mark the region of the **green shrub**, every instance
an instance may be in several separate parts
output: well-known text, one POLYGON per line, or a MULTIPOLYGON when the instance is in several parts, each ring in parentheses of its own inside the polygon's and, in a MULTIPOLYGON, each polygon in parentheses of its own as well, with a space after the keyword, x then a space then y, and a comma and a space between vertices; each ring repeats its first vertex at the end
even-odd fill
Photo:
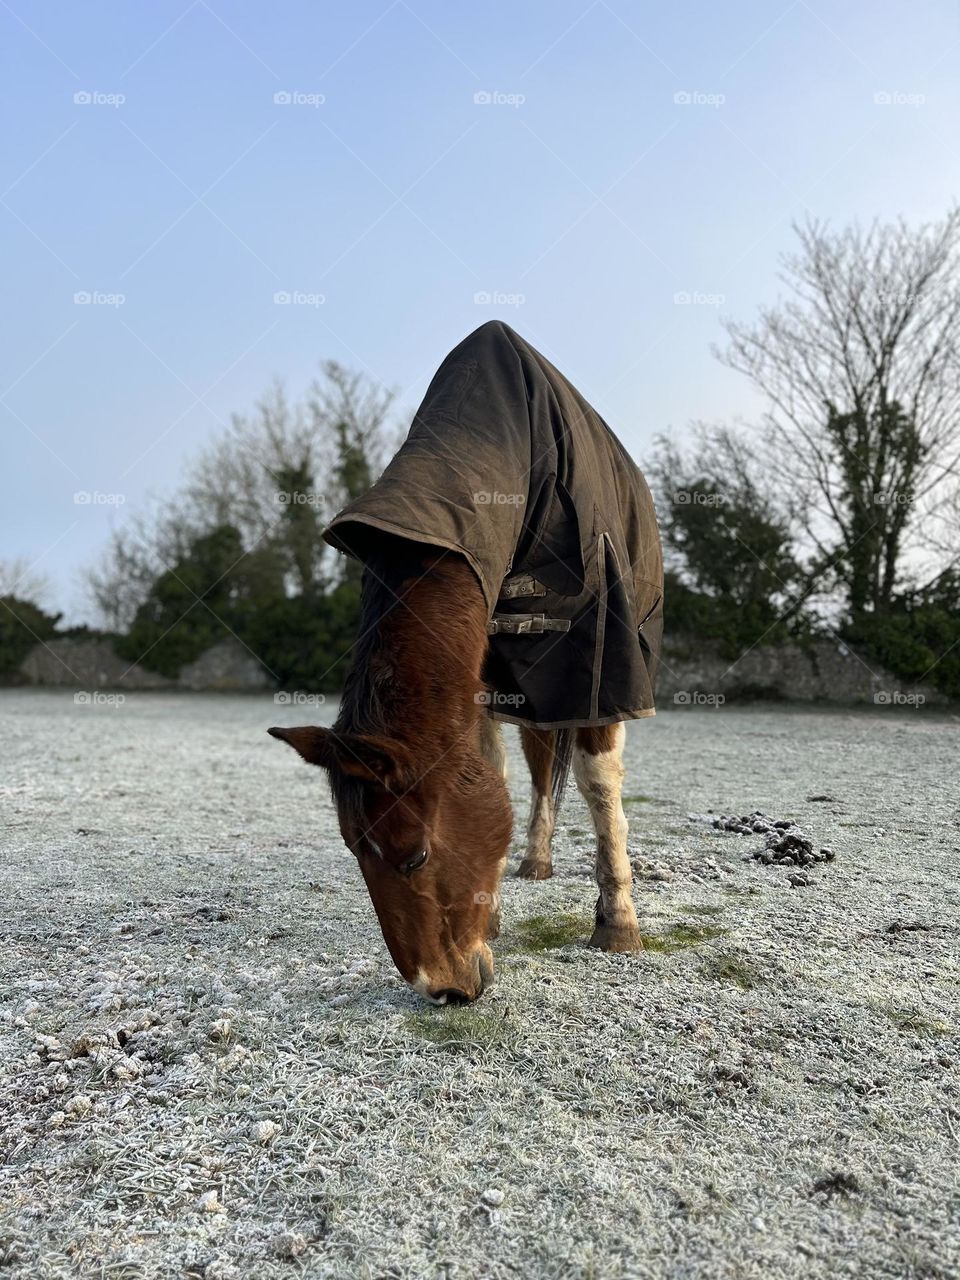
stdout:
POLYGON ((49 615, 34 603, 10 595, 0 597, 0 673, 8 674, 17 670, 23 660, 38 641, 45 641, 53 636, 61 615, 49 615))
POLYGON ((668 572, 665 576, 664 603, 664 620, 665 634, 670 642, 675 637, 691 637, 716 643, 724 657, 734 659, 758 643, 777 644, 796 639, 805 625, 804 619, 795 615, 787 620, 782 619, 776 603, 771 599, 759 597, 740 599, 724 594, 713 594, 696 590, 679 579, 675 573, 668 572))
POLYGON ((926 681, 951 698, 960 698, 960 609, 944 607, 944 603, 920 603, 910 608, 902 601, 897 612, 884 616, 864 615, 846 628, 845 638, 863 647, 868 655, 906 681, 926 681))
POLYGON ((232 635, 239 635, 245 618, 249 616, 258 591, 263 602, 282 597, 282 573, 277 565, 271 574, 265 573, 262 558, 245 554, 238 529, 224 524, 194 539, 187 553, 178 563, 158 577, 136 615, 128 633, 116 641, 116 652, 128 661, 137 662, 168 677, 176 677, 181 669, 216 643, 232 635))
POLYGON ((360 585, 346 580, 326 593, 275 600, 261 605, 251 604, 245 610, 238 633, 274 676, 282 688, 324 692, 339 690, 349 665, 360 616, 360 585))

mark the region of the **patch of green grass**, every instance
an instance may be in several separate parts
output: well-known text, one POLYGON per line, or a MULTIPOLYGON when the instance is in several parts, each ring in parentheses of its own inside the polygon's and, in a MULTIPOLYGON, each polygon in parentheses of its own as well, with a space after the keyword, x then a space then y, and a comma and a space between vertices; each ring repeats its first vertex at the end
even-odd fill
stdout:
POLYGON ((715 916, 721 914, 724 909, 723 906, 707 904, 697 904, 693 905, 688 905, 683 908, 685 912, 703 916, 715 916))
POLYGON ((409 1029, 416 1035, 435 1044, 454 1050, 478 1048, 485 1049, 503 1044, 507 1038, 503 1015, 459 1006, 444 1006, 419 1011, 407 1015, 406 1022, 409 1029))
POLYGON ((671 926, 663 933, 655 935, 641 934, 644 948, 648 951, 670 954, 687 947, 699 945, 729 932, 725 927, 679 923, 671 926))
POLYGON ((953 1029, 949 1024, 941 1020, 931 1018, 915 1008, 908 1008, 890 1005, 881 1007, 881 1011, 899 1031, 906 1035, 922 1038, 938 1039, 950 1034, 953 1029))
POLYGON ((568 829, 568 834, 573 837, 578 838, 583 838, 592 834, 585 829, 577 827, 573 827, 568 829))
POLYGON ((508 949, 537 952, 558 948, 589 936, 593 928, 593 921, 585 916, 566 913, 552 915, 535 916, 519 921, 512 927, 513 946, 508 945, 508 949))
POLYGON ((637 794, 633 795, 625 795, 621 797, 623 804, 651 804, 668 806, 673 804, 673 802, 648 795, 642 794, 637 794))
POLYGON ((751 990, 762 982, 762 977, 752 964, 733 953, 725 953, 711 958, 706 965, 706 971, 709 977, 717 981, 732 983, 744 990, 751 990))

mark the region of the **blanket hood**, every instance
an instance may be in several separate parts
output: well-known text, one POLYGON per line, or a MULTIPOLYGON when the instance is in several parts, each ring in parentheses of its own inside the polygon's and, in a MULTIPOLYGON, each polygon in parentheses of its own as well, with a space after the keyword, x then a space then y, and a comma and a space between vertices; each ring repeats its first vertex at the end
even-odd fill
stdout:
POLYGON ((508 326, 495 320, 474 331, 447 356, 432 380, 404 443, 371 489, 338 513, 323 534, 330 545, 365 562, 381 547, 386 533, 462 554, 476 573, 488 605, 490 641, 484 675, 490 689, 488 711, 497 719, 551 729, 609 723, 654 713, 654 686, 662 633, 663 568, 661 546, 652 498, 642 475, 610 428, 554 366, 508 326))

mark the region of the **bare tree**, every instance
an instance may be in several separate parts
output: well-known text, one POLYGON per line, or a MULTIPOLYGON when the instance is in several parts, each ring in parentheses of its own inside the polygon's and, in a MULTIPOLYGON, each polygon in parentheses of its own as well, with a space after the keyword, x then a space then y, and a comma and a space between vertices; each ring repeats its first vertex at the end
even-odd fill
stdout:
POLYGON ((265 569, 279 563, 291 594, 307 594, 324 586, 327 550, 319 535, 324 524, 364 481, 369 485, 382 467, 393 395, 363 374, 354 373, 331 361, 322 365, 322 378, 312 384, 303 400, 291 404, 281 383, 275 382, 249 415, 233 415, 230 426, 187 464, 183 486, 175 495, 158 503, 153 513, 135 518, 114 533, 100 564, 86 574, 88 588, 104 621, 114 630, 126 630, 157 577, 182 560, 198 537, 226 524, 238 530, 245 555, 265 569))
POLYGON ((792 293, 785 302, 763 309, 756 324, 726 323, 730 344, 719 356, 729 366, 747 375, 766 397, 766 463, 771 478, 790 499, 796 515, 820 557, 821 568, 832 572, 845 594, 851 613, 888 611, 903 574, 906 553, 924 545, 925 514, 956 488, 960 455, 960 207, 941 222, 912 230, 903 222, 833 232, 815 220, 796 228, 800 250, 783 258, 781 277, 792 293))
POLYGON ((334 360, 322 364, 323 380, 313 383, 308 404, 317 422, 322 425, 327 438, 335 441, 337 467, 334 472, 334 482, 330 496, 335 510, 363 490, 357 484, 370 484, 400 443, 399 432, 389 430, 387 423, 395 394, 361 373, 349 370, 334 360), (369 471, 367 478, 351 476, 350 461, 362 456, 369 471))
POLYGON ((656 439, 645 469, 653 489, 663 539, 668 582, 665 594, 669 622, 679 630, 721 640, 734 655, 762 640, 782 640, 805 621, 808 583, 794 552, 794 532, 787 509, 767 483, 750 439, 730 429, 700 425, 687 445, 681 447, 663 435, 656 439))
POLYGON ((146 599, 153 584, 161 573, 178 562, 186 552, 196 531, 190 527, 186 514, 174 500, 168 500, 153 511, 136 515, 122 526, 114 530, 99 562, 84 572, 86 590, 96 607, 99 623, 110 631, 125 632, 132 623, 137 610, 146 599))
POLYGON ((47 575, 35 569, 27 557, 22 556, 0 560, 0 597, 12 597, 38 604, 47 603, 52 585, 47 575))

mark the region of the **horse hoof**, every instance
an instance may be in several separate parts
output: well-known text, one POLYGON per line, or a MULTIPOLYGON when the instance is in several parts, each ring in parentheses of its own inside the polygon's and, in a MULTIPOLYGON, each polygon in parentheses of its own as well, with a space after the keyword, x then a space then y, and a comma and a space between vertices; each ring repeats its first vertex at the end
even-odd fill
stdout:
POLYGON ((539 861, 528 858, 524 858, 515 872, 515 877, 525 879, 538 881, 547 879, 552 877, 553 873, 552 863, 539 861))
POLYGON ((634 925, 623 927, 618 927, 605 924, 597 925, 589 941, 589 945, 604 951, 614 953, 636 953, 644 950, 643 942, 638 927, 634 925))

